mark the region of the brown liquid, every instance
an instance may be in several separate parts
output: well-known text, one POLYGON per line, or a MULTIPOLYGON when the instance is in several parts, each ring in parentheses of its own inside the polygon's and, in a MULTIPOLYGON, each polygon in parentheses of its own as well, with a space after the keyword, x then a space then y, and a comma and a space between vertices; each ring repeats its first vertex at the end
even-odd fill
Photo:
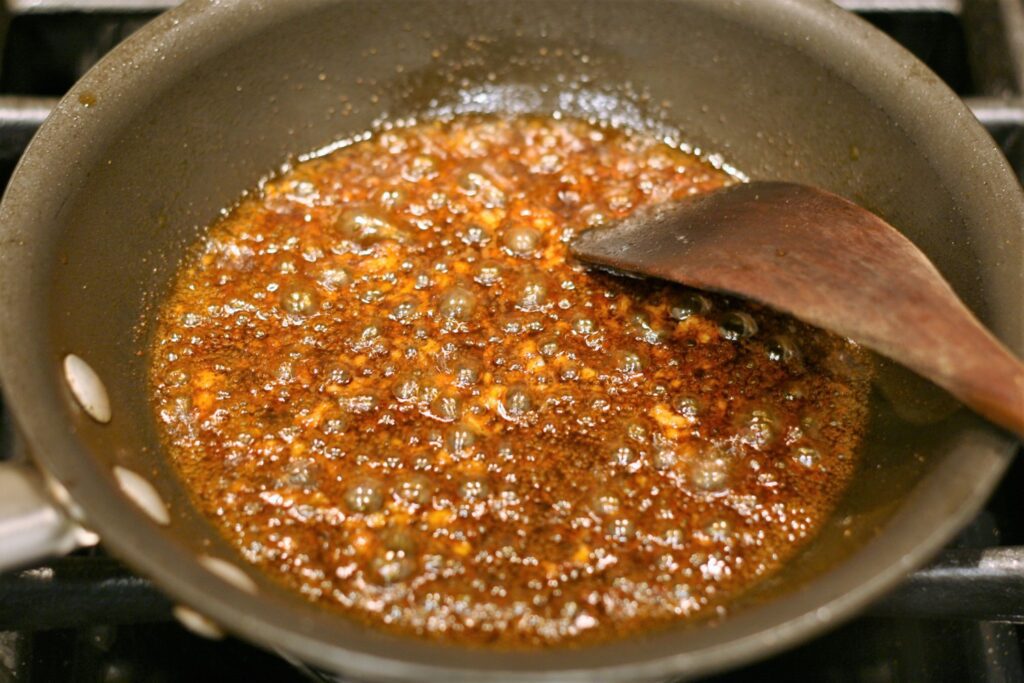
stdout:
POLYGON ((568 120, 459 118, 385 132, 293 169, 256 191, 211 229, 165 303, 153 347, 152 386, 156 413, 172 457, 200 506, 247 559, 313 599, 380 627, 452 641, 521 647, 601 640, 706 614, 770 574, 816 532, 853 476, 855 450, 866 419, 867 375, 862 351, 847 342, 761 308, 660 285, 615 279, 567 262, 566 243, 574 231, 628 214, 641 205, 713 189, 733 181, 725 173, 652 139, 568 120))

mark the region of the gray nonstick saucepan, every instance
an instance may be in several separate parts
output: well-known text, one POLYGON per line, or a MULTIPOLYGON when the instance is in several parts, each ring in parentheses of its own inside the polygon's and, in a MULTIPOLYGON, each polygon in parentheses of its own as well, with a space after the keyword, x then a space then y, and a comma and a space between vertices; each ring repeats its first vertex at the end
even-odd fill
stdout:
POLYGON ((822 0, 191 0, 147 25, 90 71, 61 102, 24 155, 0 208, 0 359, 3 387, 30 460, 0 469, 0 565, 12 566, 70 549, 96 533, 110 551, 168 592, 195 626, 211 624, 319 668, 365 680, 652 680, 710 672, 762 657, 820 632, 857 612, 942 547, 981 506, 1013 455, 1013 440, 961 410, 933 410, 943 401, 894 370, 882 371, 859 476, 826 528, 785 569, 742 598, 721 622, 686 625, 596 647, 517 653, 461 648, 378 633, 309 603, 250 568, 195 509, 165 459, 147 401, 145 348, 156 306, 186 248, 221 209, 289 159, 370 129, 378 119, 457 111, 564 112, 672 133, 751 176, 811 183, 840 193, 879 213, 924 249, 983 321, 1018 355, 1024 355, 1024 201, 1020 187, 995 145, 958 99, 921 63, 865 23, 822 0), (67 377, 94 402, 103 399, 88 382, 91 369, 109 397, 109 421, 95 421, 73 398, 67 377))

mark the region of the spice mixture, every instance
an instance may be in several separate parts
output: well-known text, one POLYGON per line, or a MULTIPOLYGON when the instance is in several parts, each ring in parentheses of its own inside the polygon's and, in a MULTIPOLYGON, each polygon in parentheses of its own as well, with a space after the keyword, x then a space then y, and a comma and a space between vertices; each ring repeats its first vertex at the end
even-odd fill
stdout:
POLYGON ((287 170, 246 197, 208 232, 176 279, 152 345, 151 384, 156 415, 171 456, 198 504, 248 560, 312 599, 389 630, 463 643, 519 647, 594 642, 709 614, 774 571, 816 533, 851 478, 866 417, 867 378, 862 351, 851 343, 756 306, 668 286, 592 273, 568 258, 567 242, 580 230, 625 216, 640 206, 710 190, 737 181, 719 169, 653 138, 566 119, 459 117, 387 130, 287 170))

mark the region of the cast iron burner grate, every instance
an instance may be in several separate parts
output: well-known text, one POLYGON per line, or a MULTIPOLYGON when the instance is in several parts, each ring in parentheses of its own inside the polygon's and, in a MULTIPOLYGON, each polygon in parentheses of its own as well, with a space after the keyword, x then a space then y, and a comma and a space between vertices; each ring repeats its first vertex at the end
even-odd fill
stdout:
MULTIPOLYGON (((931 566, 909 577, 901 587, 852 623, 786 654, 712 679, 720 682, 767 680, 884 683, 891 681, 1024 681, 1024 511, 1018 501, 1024 486, 1024 459, 1019 456, 986 510, 931 566)), ((133 575, 98 547, 22 572, 0 575, 0 683, 243 680, 306 681, 317 676, 258 648, 233 640, 213 642, 191 635, 170 618, 170 602, 145 580, 133 575)), ((839 4, 858 13, 903 44, 940 75, 963 98, 1001 146, 1020 177, 1024 178, 1024 2, 1020 0, 839 0, 839 4)), ((0 182, 5 183, 29 139, 59 97, 104 53, 164 9, 178 3, 173 0, 8 0, 0 12, 0 182)), ((10 431, 6 414, 0 414, 0 460, 11 456, 10 431)))

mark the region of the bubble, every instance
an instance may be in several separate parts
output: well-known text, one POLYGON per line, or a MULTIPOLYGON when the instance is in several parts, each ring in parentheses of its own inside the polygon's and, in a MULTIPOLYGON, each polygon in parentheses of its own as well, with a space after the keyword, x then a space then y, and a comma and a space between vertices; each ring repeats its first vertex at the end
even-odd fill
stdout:
POLYGON ((383 535, 381 540, 382 550, 373 560, 372 565, 377 578, 387 584, 403 581, 411 577, 417 569, 417 563, 413 556, 416 552, 416 543, 409 533, 402 530, 390 530, 383 535))
POLYGON ((391 584, 405 581, 415 573, 417 565, 413 558, 401 556, 392 551, 387 551, 383 557, 375 558, 373 566, 378 578, 386 584, 391 584))
POLYGON ((540 233, 536 230, 527 226, 515 226, 506 229, 502 236, 502 245, 516 256, 528 256, 535 252, 540 245, 541 237, 540 233))
POLYGON ((359 293, 358 298, 362 303, 370 304, 381 300, 384 296, 383 290, 378 289, 369 289, 359 293))
POLYGON ((632 470, 639 466, 640 462, 640 457, 638 452, 630 446, 625 444, 620 444, 613 447, 611 453, 611 460, 613 464, 632 470))
POLYGON ((382 208, 390 210, 400 206, 406 202, 408 198, 407 193, 401 189, 393 188, 389 188, 381 191, 378 196, 378 201, 382 208))
POLYGON ((431 193, 427 203, 428 209, 436 211, 446 206, 448 199, 447 195, 444 192, 436 191, 431 193))
POLYGON ((452 427, 448 433, 447 440, 447 444, 450 451, 455 454, 464 454, 472 451, 476 443, 476 435, 470 427, 460 424, 452 427))
POLYGON ((389 551, 400 552, 410 556, 414 554, 417 550, 417 544, 410 532, 400 527, 391 526, 385 530, 381 537, 381 543, 383 548, 389 551))
POLYGON ((631 421, 626 424, 626 434, 630 439, 639 443, 646 443, 649 436, 649 430, 643 423, 636 421, 631 421))
POLYGON ((607 222, 607 216, 602 212, 591 207, 590 209, 584 210, 581 215, 585 217, 585 222, 587 227, 597 227, 607 222))
POLYGON ((233 242, 227 242, 219 240, 212 240, 207 247, 207 252, 215 256, 215 263, 218 268, 229 269, 244 272, 252 270, 255 252, 250 246, 233 242))
POLYGON ((379 401, 377 397, 370 393, 362 393, 351 396, 340 398, 338 402, 342 408, 352 413, 361 414, 373 411, 378 407, 379 401))
POLYGON ((365 248, 385 240, 398 238, 400 233, 394 224, 376 212, 355 208, 349 208, 342 212, 336 222, 336 226, 342 238, 365 248))
POLYGON ((606 534, 613 539, 620 542, 624 542, 629 540, 635 536, 636 530, 635 523, 630 519, 626 517, 617 517, 608 521, 605 526, 606 534))
POLYGON ((532 410, 533 404, 529 390, 524 385, 512 385, 506 392, 502 400, 502 404, 504 415, 509 418, 516 419, 524 416, 532 410))
POLYGON ((518 307, 524 310, 531 311, 536 310, 544 305, 547 300, 547 288, 543 281, 536 275, 528 276, 520 283, 517 302, 518 307))
POLYGON ((452 371, 455 377, 454 382, 457 386, 464 387, 468 387, 476 384, 479 380, 481 371, 479 362, 472 358, 465 357, 461 357, 452 364, 452 371))
POLYGON ((472 224, 467 227, 462 236, 462 240, 466 245, 480 246, 484 246, 490 242, 491 237, 487 230, 483 227, 477 224, 472 224))
POLYGON ((678 321, 682 321, 694 316, 704 314, 711 310, 711 302, 705 297, 694 292, 679 292, 671 297, 669 305, 669 315, 674 319, 678 321))
POLYGON ((788 401, 794 401, 806 398, 806 392, 803 386, 797 382, 793 382, 786 386, 784 392, 784 398, 788 401))
POLYGON ((410 182, 419 182, 423 180, 432 178, 437 176, 438 172, 438 162, 436 158, 430 155, 424 154, 416 156, 402 168, 401 174, 404 179, 410 182))
POLYGON ((492 179, 477 171, 465 171, 458 176, 456 181, 458 189, 468 197, 477 197, 487 208, 501 207, 505 205, 505 195, 495 184, 492 179))
POLYGON ((560 202, 568 206, 576 206, 580 201, 580 194, 574 190, 566 189, 562 189, 557 192, 557 197, 560 202))
POLYGON ((581 373, 579 365, 575 363, 569 363, 559 368, 559 379, 565 382, 571 382, 579 379, 581 373))
POLYGON ((396 495, 401 499, 407 502, 422 505, 429 503, 432 499, 433 495, 433 486, 431 482, 427 477, 420 475, 407 475, 400 480, 395 489, 396 495))
POLYGON ((457 176, 456 183, 458 188, 465 194, 469 196, 473 196, 477 194, 481 188, 491 182, 482 174, 475 171, 464 171, 457 176))
POLYGON ((344 492, 343 500, 352 512, 372 513, 381 509, 383 502, 382 485, 375 479, 366 479, 351 486, 344 492))
POLYGON ((440 390, 437 384, 436 377, 420 378, 420 383, 417 399, 419 402, 430 403, 440 394, 440 390))
POLYGON ((530 166, 530 172, 535 174, 548 175, 556 173, 563 167, 564 163, 563 159, 557 154, 553 153, 549 153, 541 156, 536 163, 530 166))
POLYGON ((576 316, 572 321, 572 328, 575 333, 581 335, 588 335, 593 333, 597 330, 597 326, 594 320, 587 316, 576 316))
POLYGON ((452 422, 460 418, 462 414, 462 407, 460 397, 450 394, 440 394, 430 404, 430 412, 432 416, 446 422, 452 422))
POLYGON ((328 419, 324 423, 323 430, 325 434, 332 435, 336 435, 343 434, 347 430, 348 424, 347 420, 342 417, 328 419))
POLYGON ((417 309, 417 302, 413 299, 404 299, 395 304, 388 317, 396 321, 404 323, 408 323, 413 321, 419 317, 417 309))
POLYGON ((621 504, 619 498, 613 494, 608 492, 601 492, 594 496, 591 506, 596 514, 603 517, 607 517, 618 513, 621 508, 621 504))
POLYGON ((312 313, 319 307, 319 297, 311 290, 298 286, 284 288, 280 291, 279 296, 280 305, 283 310, 290 314, 304 316, 312 313))
POLYGON ((381 334, 381 328, 378 321, 373 320, 365 324, 359 332, 359 339, 363 342, 370 342, 378 338, 381 334))
POLYGON ((392 584, 407 580, 414 574, 417 568, 416 562, 412 558, 403 556, 399 557, 396 552, 388 551, 381 557, 375 558, 373 562, 373 568, 379 580, 386 584, 392 584))
POLYGON ((752 316, 744 312, 732 311, 725 314, 720 321, 719 326, 720 334, 725 338, 731 341, 737 341, 749 338, 756 334, 758 330, 758 326, 752 316))
POLYGON ((488 497, 491 489, 486 479, 478 477, 474 477, 465 480, 460 485, 458 491, 461 498, 468 502, 474 502, 482 500, 488 497))
POLYGON ((396 399, 404 402, 417 401, 421 387, 420 379, 416 376, 411 374, 406 374, 397 378, 392 388, 393 393, 396 399))
POLYGON ((609 209, 616 212, 626 211, 633 207, 637 199, 637 190, 627 183, 613 185, 609 187, 602 193, 605 201, 609 209))
POLYGON ((779 432, 777 422, 771 412, 764 408, 756 408, 739 414, 737 418, 738 428, 738 435, 742 443, 759 450, 765 449, 774 442, 779 432))
POLYGON ((632 314, 629 321, 629 328, 633 335, 650 344, 656 344, 660 342, 664 336, 664 332, 652 326, 649 316, 644 312, 640 311, 632 314))
POLYGON ((190 379, 189 373, 179 369, 171 370, 167 375, 167 385, 171 387, 181 387, 188 383, 190 379))
POLYGON ((498 261, 488 260, 478 264, 474 280, 478 283, 485 286, 492 286, 501 282, 503 275, 503 267, 498 261))
POLYGON ((719 543, 727 542, 732 537, 732 527, 731 523, 723 519, 719 519, 711 522, 704 527, 704 533, 712 540, 719 543))
POLYGON ((538 350, 541 355, 547 357, 555 356, 559 351, 559 344, 557 339, 551 337, 547 337, 538 342, 538 350))
POLYGON ((815 448, 808 446, 800 446, 795 449, 793 453, 793 458, 803 466, 809 468, 815 467, 820 462, 821 458, 820 452, 815 448))
POLYGON ((466 288, 454 286, 441 293, 437 300, 437 305, 440 315, 445 318, 465 322, 471 318, 476 308, 476 296, 466 288))
POLYGON ((320 272, 317 280, 320 285, 329 290, 334 291, 349 285, 351 282, 351 276, 347 269, 340 267, 327 267, 320 272))
POLYGON ((708 492, 718 492, 724 490, 729 485, 729 466, 724 454, 715 447, 711 447, 692 463, 689 474, 690 480, 698 490, 708 492))
POLYGON ((669 447, 660 447, 655 450, 651 459, 651 463, 657 470, 662 470, 672 469, 678 461, 678 457, 676 451, 669 447))
POLYGON ((675 412, 681 416, 686 418, 692 422, 697 420, 702 410, 702 405, 699 399, 693 396, 687 395, 683 395, 676 398, 673 402, 673 408, 675 412))
POLYGON ((317 474, 318 468, 315 460, 308 458, 298 458, 290 461, 287 466, 285 472, 285 483, 290 486, 303 487, 313 486, 317 480, 317 474))
POLYGON ((665 544, 670 547, 676 549, 683 548, 686 542, 687 536, 684 528, 672 527, 665 530, 661 536, 665 544))
POLYGON ((769 359, 775 362, 788 363, 800 360, 800 353, 795 343, 788 337, 782 335, 773 337, 766 342, 766 352, 769 359))
POLYGON ((512 444, 508 440, 503 440, 498 444, 497 454, 499 458, 506 461, 510 461, 516 459, 516 453, 512 444))
POLYGON ((352 379, 351 374, 345 367, 338 365, 333 365, 328 367, 325 373, 325 385, 337 385, 344 386, 350 383, 352 379))
POLYGON ((288 383, 294 379, 294 364, 289 361, 285 361, 279 365, 275 374, 276 378, 279 383, 288 383))
POLYGON ((645 366, 643 358, 637 353, 633 351, 621 350, 615 353, 615 365, 617 369, 625 374, 636 374, 642 372, 645 366))

